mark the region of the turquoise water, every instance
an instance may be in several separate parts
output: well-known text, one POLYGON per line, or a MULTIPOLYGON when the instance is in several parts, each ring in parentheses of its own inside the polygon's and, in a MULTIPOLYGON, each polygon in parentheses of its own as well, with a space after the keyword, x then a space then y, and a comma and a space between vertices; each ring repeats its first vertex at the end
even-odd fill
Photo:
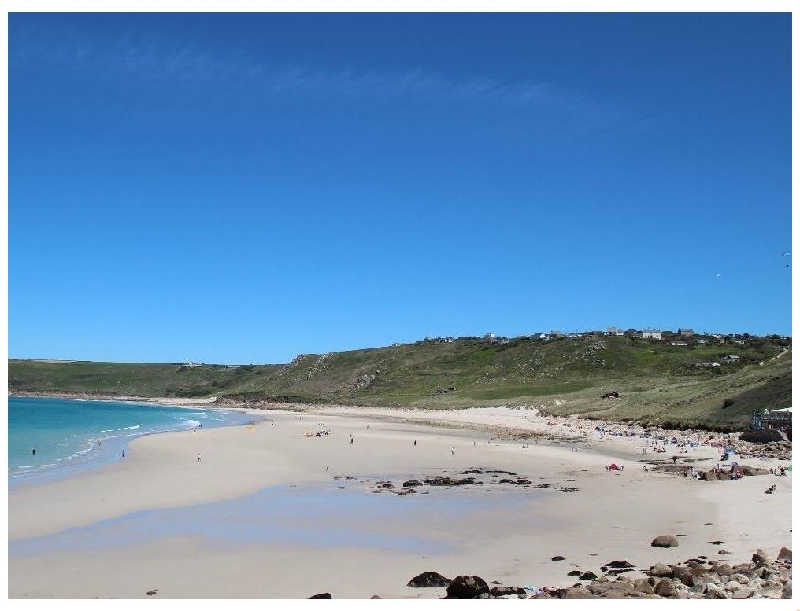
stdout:
POLYGON ((25 480, 35 477, 65 475, 75 469, 88 467, 122 458, 122 452, 133 438, 159 432, 187 430, 197 427, 210 428, 248 423, 260 418, 236 411, 191 407, 175 407, 125 402, 81 400, 29 397, 8 397, 8 465, 10 482, 25 480))

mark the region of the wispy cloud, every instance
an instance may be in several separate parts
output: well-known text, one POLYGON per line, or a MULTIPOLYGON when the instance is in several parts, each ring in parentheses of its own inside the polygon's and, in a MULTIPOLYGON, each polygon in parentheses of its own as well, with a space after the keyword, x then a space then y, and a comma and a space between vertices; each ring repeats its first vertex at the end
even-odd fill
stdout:
POLYGON ((256 58, 246 53, 204 49, 193 43, 172 44, 146 36, 135 37, 128 35, 115 39, 87 39, 73 29, 59 32, 59 37, 45 32, 14 32, 10 42, 9 65, 12 70, 24 70, 38 64, 47 64, 66 71, 94 74, 99 78, 124 78, 131 82, 160 82, 187 86, 194 92, 206 90, 224 91, 262 97, 266 101, 292 96, 308 103, 327 103, 341 101, 352 103, 395 103, 408 109, 421 108, 445 110, 475 109, 500 115, 523 113, 553 113, 591 122, 616 123, 626 112, 615 102, 598 100, 585 93, 562 88, 552 83, 535 81, 507 82, 485 77, 455 78, 422 69, 401 72, 381 71, 350 66, 332 70, 297 64, 280 63, 256 58))

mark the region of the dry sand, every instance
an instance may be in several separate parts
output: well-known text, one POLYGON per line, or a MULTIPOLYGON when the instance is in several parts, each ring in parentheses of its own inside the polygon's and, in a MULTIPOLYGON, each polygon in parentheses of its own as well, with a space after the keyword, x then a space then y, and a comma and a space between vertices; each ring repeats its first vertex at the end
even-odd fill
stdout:
MULTIPOLYGON (((701 555, 734 563, 747 561, 759 547, 774 557, 782 546, 791 547, 791 477, 750 476, 740 480, 705 482, 641 470, 642 448, 647 442, 639 437, 601 437, 594 424, 576 419, 541 418, 534 410, 483 408, 445 412, 333 407, 304 411, 270 410, 273 423, 143 437, 132 442, 126 459, 58 481, 15 487, 9 494, 9 598, 91 597, 148 598, 144 593, 157 588, 159 598, 301 598, 328 591, 336 598, 427 598, 443 596, 443 588, 406 588, 406 581, 422 571, 437 571, 449 577, 465 573, 507 585, 566 586, 575 583, 568 570, 595 571, 611 560, 627 560, 643 570, 658 562, 677 562, 701 555), (429 488, 427 495, 374 494, 377 479, 387 478, 398 488, 405 479, 457 474, 473 468, 508 470, 552 487, 543 490, 506 485, 429 488), (563 434, 573 440, 506 441, 489 438, 510 430, 563 434), (650 548, 650 540, 661 534, 681 535, 679 548, 650 548), (214 523, 236 524, 238 519, 245 524, 244 535, 213 531, 214 523), (201 532, 180 524, 181 515, 186 522, 203 521, 201 532), (622 473, 604 470, 610 462, 626 465, 622 473), (776 494, 764 495, 764 489, 777 483, 776 494), (303 539, 315 529, 329 534, 303 539), (270 511, 258 513, 265 497, 270 511), (576 492, 558 492, 558 487, 575 487, 576 492), (237 504, 203 505, 237 499, 237 504), (716 555, 722 547, 731 555, 716 555)), ((720 458, 718 449, 702 445, 678 457, 708 468, 720 458)), ((768 468, 778 462, 749 459, 745 463, 768 468)))

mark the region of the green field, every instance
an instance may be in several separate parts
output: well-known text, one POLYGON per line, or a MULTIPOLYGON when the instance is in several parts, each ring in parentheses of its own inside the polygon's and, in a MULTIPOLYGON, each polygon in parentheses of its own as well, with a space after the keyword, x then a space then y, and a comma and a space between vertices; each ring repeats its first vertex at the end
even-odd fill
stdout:
POLYGON ((724 344, 711 338, 704 344, 691 337, 688 346, 671 346, 670 342, 599 334, 574 339, 560 338, 546 341, 524 337, 501 342, 478 338, 461 338, 449 343, 431 341, 319 355, 300 355, 289 364, 228 367, 223 365, 143 364, 9 360, 9 392, 87 393, 101 395, 159 397, 223 397, 238 399, 458 409, 463 407, 504 404, 533 406, 554 414, 580 414, 593 417, 674 425, 734 429, 747 428, 752 410, 791 406, 791 340, 775 336, 728 338, 724 344), (729 353, 739 356, 738 362, 714 367, 697 364, 722 361, 729 353), (619 391, 621 399, 600 399, 602 392, 619 391))

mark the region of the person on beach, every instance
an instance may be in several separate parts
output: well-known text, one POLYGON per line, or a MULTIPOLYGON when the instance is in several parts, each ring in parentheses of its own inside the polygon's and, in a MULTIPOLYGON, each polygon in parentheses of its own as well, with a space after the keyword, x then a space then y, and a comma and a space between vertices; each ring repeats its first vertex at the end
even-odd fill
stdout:
POLYGON ((451 455, 453 455, 454 457, 455 452, 454 447, 451 447, 451 455))
POLYGON ((125 451, 123 448, 121 455, 122 458, 125 458, 125 451))
POLYGON ((36 453, 36 449, 34 447, 31 451, 32 455, 36 456, 35 455, 36 453))
POLYGON ((197 461, 199 464, 202 460, 202 456, 203 455, 199 454, 197 456, 197 461))
POLYGON ((416 446, 417 444, 416 438, 414 441, 413 439, 413 446, 416 446))
POLYGON ((351 436, 350 441, 350 445, 353 445, 354 441, 354 440, 351 436))

